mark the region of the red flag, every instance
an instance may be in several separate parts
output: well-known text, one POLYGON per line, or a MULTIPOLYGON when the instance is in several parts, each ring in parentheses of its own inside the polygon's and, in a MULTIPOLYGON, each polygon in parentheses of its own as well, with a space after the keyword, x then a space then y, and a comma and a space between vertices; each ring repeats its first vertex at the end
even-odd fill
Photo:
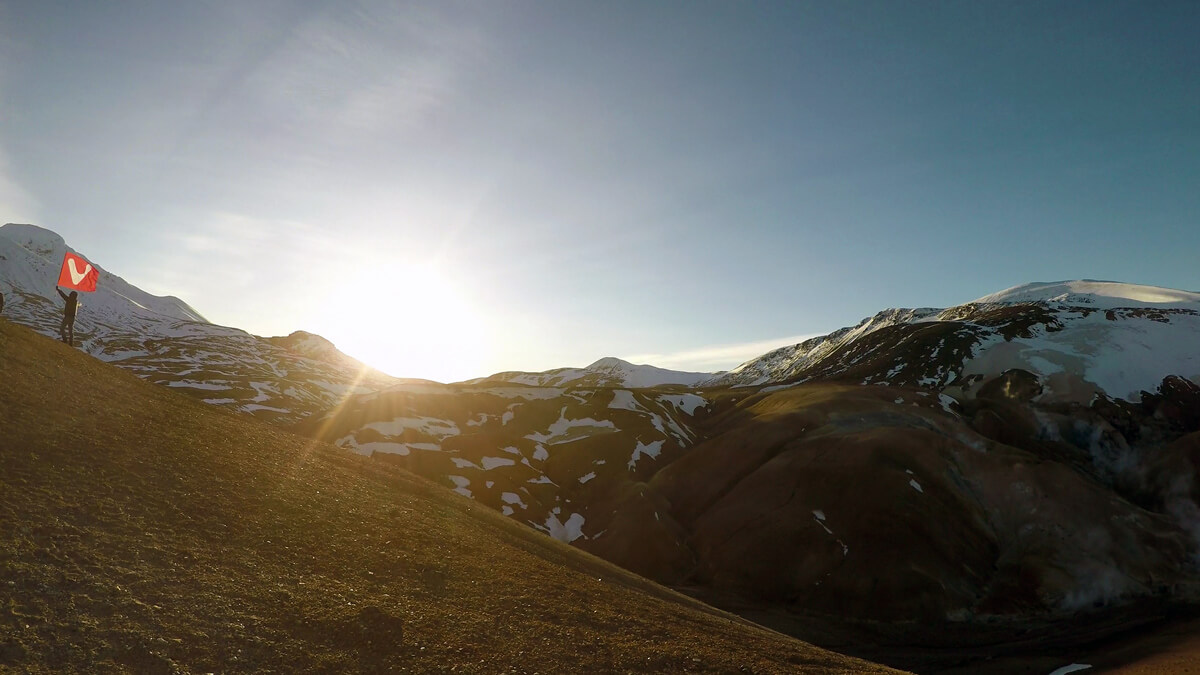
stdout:
POLYGON ((74 253, 66 252, 57 285, 62 287, 69 288, 84 292, 95 292, 98 278, 98 270, 82 257, 74 253))

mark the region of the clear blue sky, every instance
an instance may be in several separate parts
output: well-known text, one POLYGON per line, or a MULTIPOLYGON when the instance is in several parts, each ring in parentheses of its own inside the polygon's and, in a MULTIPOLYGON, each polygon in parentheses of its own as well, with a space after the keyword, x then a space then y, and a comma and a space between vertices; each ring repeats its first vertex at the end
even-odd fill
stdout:
POLYGON ((151 292, 181 296, 212 320, 265 335, 309 329, 395 374, 449 380, 501 370, 580 366, 604 355, 638 357, 685 369, 721 369, 780 341, 835 329, 889 306, 949 306, 1019 283, 1088 277, 1200 290, 1200 3, 1196 2, 432 2, 0 2, 0 222, 33 222, 55 230, 93 260, 151 292))

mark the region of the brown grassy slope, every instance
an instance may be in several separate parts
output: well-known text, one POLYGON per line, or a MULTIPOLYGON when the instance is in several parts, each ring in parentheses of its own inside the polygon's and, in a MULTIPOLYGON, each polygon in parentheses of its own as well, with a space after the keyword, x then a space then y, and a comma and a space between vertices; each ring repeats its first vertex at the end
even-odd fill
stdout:
POLYGON ((415 476, 190 400, 0 319, 0 672, 290 672, 402 671, 533 672, 626 671, 885 672, 881 667, 827 652, 709 608, 529 530, 415 476))

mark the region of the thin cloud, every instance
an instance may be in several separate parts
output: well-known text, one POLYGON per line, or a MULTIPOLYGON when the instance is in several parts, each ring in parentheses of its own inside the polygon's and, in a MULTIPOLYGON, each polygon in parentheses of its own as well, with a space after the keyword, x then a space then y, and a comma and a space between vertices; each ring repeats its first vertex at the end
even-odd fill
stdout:
POLYGON ((672 353, 646 354, 636 355, 624 358, 635 363, 648 363, 659 367, 685 371, 708 372, 727 370, 775 349, 800 343, 823 333, 814 333, 747 342, 712 345, 672 353))
MULTIPOLYGON (((23 187, 14 175, 10 161, 4 147, 0 144, 0 224, 7 222, 38 223, 39 207, 37 200, 23 187)), ((17 45, 8 31, 0 30, 0 85, 3 85, 7 75, 5 63, 17 55, 17 45)), ((4 25, 4 8, 0 7, 0 26, 4 25)), ((0 95, 4 90, 0 89, 0 95)), ((0 96, 0 102, 4 97, 0 96)))
POLYGON ((265 219, 235 212, 213 212, 186 219, 187 226, 163 236, 160 255, 147 259, 140 269, 140 285, 152 292, 176 295, 185 299, 210 320, 255 330, 278 330, 303 316, 313 299, 314 288, 336 277, 339 269, 349 267, 354 256, 362 254, 327 230, 307 223, 278 219, 265 219), (258 302, 230 303, 229 298, 256 297, 258 302))
POLYGON ((482 48, 478 31, 450 22, 421 7, 400 8, 381 3, 376 7, 331 12, 297 23, 286 37, 250 66, 243 68, 238 88, 255 103, 254 107, 290 122, 303 139, 310 130, 340 142, 369 139, 378 144, 380 134, 401 135, 416 131, 455 96, 462 72, 481 59, 482 48))
POLYGON ((34 223, 39 222, 38 215, 38 203, 28 191, 23 188, 13 175, 6 153, 0 147, 0 222, 11 222, 34 223))

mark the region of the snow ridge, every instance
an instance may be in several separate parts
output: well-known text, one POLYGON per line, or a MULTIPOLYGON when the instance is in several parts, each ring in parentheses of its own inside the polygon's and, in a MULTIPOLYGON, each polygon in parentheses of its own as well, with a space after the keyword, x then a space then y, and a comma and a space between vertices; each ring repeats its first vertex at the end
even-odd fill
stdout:
POLYGON ((1099 309, 1142 307, 1190 309, 1200 309, 1200 293, 1150 286, 1118 282, 1085 279, 1083 280, 1027 283, 979 298, 973 303, 1010 303, 1033 302, 1059 303, 1067 305, 1081 305, 1099 309))
POLYGON ((1176 375, 1200 384, 1200 355, 1193 346, 1200 343, 1200 293, 1112 281, 1080 280, 1022 284, 949 309, 888 309, 864 320, 857 325, 765 354, 704 382, 699 386, 753 386, 802 381, 810 377, 834 377, 878 357, 889 365, 866 377, 862 383, 892 383, 896 374, 913 364, 925 374, 914 383, 922 387, 971 386, 1013 368, 1037 374, 1047 396, 1086 404, 1098 393, 1135 402, 1143 391, 1154 391, 1167 375, 1176 375), (947 337, 927 352, 914 351, 918 342, 903 342, 918 335, 921 323, 947 337), (877 332, 892 326, 902 330, 886 334, 877 332))

